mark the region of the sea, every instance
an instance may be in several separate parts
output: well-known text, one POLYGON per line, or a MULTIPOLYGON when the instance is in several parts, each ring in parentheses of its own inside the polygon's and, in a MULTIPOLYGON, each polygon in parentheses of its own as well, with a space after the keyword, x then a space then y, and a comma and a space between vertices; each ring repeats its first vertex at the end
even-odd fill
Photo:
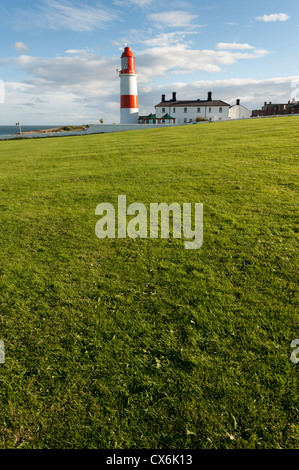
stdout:
MULTIPOLYGON (((62 125, 32 125, 28 126, 24 125, 21 125, 21 132, 27 132, 31 131, 49 129, 59 127, 62 125)), ((20 132, 19 126, 11 125, 13 126, 0 126, 0 135, 12 135, 20 132)))

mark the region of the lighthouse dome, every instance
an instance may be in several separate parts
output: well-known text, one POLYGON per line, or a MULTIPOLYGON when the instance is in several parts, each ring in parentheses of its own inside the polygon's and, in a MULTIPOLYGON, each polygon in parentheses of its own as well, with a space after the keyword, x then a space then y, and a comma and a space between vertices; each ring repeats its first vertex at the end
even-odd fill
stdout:
POLYGON ((130 47, 125 47, 124 51, 121 57, 121 58, 126 57, 131 57, 135 58, 133 52, 132 52, 130 47))
POLYGON ((130 47, 125 47, 124 51, 121 57, 121 74, 125 74, 129 73, 130 74, 134 74, 136 73, 135 68, 135 57, 130 47))

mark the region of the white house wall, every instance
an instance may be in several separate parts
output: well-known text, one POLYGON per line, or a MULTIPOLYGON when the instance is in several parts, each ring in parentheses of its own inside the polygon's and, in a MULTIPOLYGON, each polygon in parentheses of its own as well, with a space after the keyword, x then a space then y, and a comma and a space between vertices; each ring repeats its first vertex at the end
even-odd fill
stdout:
POLYGON ((200 102, 198 107, 186 107, 165 106, 164 108, 160 107, 155 108, 157 118, 162 118, 166 113, 176 119, 176 124, 181 124, 185 123, 196 122, 196 118, 199 117, 211 120, 212 121, 228 120, 229 106, 212 106, 208 107, 204 106, 200 106, 200 102), (187 113, 183 110, 187 108, 187 113), (201 110, 198 113, 198 108, 201 110), (220 108, 223 108, 221 113, 220 108))
POLYGON ((234 105, 236 106, 232 106, 229 110, 229 119, 237 119, 250 118, 252 113, 248 109, 241 105, 234 105))

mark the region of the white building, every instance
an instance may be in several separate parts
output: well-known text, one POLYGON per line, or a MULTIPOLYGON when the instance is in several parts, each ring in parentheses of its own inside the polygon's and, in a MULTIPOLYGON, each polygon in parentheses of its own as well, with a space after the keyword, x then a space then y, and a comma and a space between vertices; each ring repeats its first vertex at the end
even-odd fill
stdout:
POLYGON ((237 99, 236 101, 236 105, 231 106, 229 110, 229 119, 239 119, 250 118, 252 114, 252 112, 240 104, 240 99, 237 99))
POLYGON ((165 100, 165 95, 162 95, 162 99, 160 103, 155 106, 156 116, 163 125, 163 116, 168 115, 175 119, 175 124, 193 123, 198 122, 197 118, 201 118, 201 120, 215 121, 228 120, 229 111, 230 105, 220 100, 212 100, 212 92, 208 92, 207 100, 201 100, 199 99, 191 101, 183 100, 176 100, 176 92, 172 92, 172 100, 165 100))

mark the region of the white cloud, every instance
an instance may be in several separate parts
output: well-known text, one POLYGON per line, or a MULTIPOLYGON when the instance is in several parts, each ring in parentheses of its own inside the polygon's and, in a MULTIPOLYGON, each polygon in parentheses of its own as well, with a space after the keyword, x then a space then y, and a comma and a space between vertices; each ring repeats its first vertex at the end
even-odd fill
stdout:
POLYGON ((182 31, 177 31, 173 32, 165 33, 161 33, 153 37, 139 41, 146 45, 150 47, 154 47, 163 45, 164 47, 167 46, 183 44, 187 44, 186 37, 187 36, 200 33, 200 31, 194 31, 190 32, 182 31))
POLYGON ((260 49, 249 50, 245 52, 230 50, 209 50, 211 49, 198 50, 189 48, 185 43, 172 46, 153 47, 138 54, 138 63, 136 63, 137 69, 139 71, 140 79, 146 82, 152 81, 154 77, 169 77, 172 75, 196 73, 200 71, 213 72, 220 72, 223 66, 231 65, 240 60, 248 60, 261 58, 267 55, 268 51, 260 49))
POLYGON ((25 43, 21 42, 15 42, 14 46, 12 47, 18 52, 25 52, 29 50, 29 48, 25 43))
POLYGON ((118 89, 114 92, 110 89, 108 89, 105 96, 101 96, 101 93, 96 91, 99 84, 94 84, 93 96, 89 95, 90 90, 74 89, 62 89, 48 88, 40 81, 36 81, 36 83, 6 82, 6 98, 5 103, 0 106, 3 113, 3 118, 0 114, 0 123, 4 125, 8 122, 14 122, 19 121, 25 124, 48 124, 52 125, 71 124, 96 123, 100 117, 104 117, 105 122, 119 122, 119 97, 117 93, 118 89))
POLYGON ((60 30, 60 29, 85 32, 104 28, 111 22, 118 17, 115 12, 98 4, 94 4, 94 6, 83 4, 77 0, 72 2, 68 0, 43 0, 35 9, 26 8, 13 10, 11 20, 13 28, 18 31, 40 29, 60 30))
POLYGON ((248 45, 250 44, 232 43, 225 43, 221 42, 216 45, 216 49, 219 50, 251 50, 255 49, 254 46, 248 45))
POLYGON ((190 31, 182 30, 167 32, 162 32, 158 31, 155 35, 152 28, 147 31, 132 29, 128 31, 127 36, 117 41, 112 41, 113 45, 122 47, 125 43, 130 44, 141 44, 145 45, 149 47, 160 47, 158 46, 168 47, 178 45, 186 45, 187 48, 192 43, 190 36, 201 34, 202 31, 199 29, 197 30, 193 29, 190 31))
POLYGON ((27 55, 20 55, 14 62, 21 66, 24 65, 26 66, 31 63, 35 61, 36 59, 34 57, 27 55))
POLYGON ((1 79, 0 82, 0 103, 4 103, 5 101, 5 85, 3 81, 1 79))
POLYGON ((158 13, 153 13, 148 15, 148 19, 153 22, 154 22, 157 27, 186 27, 191 26, 193 21, 199 16, 197 15, 193 15, 185 11, 162 11, 158 13))
POLYGON ((85 49, 68 49, 70 50, 66 50, 65 53, 66 54, 83 54, 87 52, 85 49))
POLYGON ((116 58, 107 59, 95 54, 85 52, 82 54, 70 54, 66 56, 51 58, 42 58, 22 55, 12 61, 31 77, 24 82, 35 88, 38 97, 42 96, 45 92, 53 93, 63 92, 67 95, 72 94, 76 97, 85 97, 87 100, 94 97, 105 97, 117 92, 119 88, 119 79, 115 69, 119 64, 120 59, 116 58))
POLYGON ((142 7, 140 8, 146 7, 150 5, 157 0, 114 0, 113 3, 114 4, 120 6, 127 6, 131 4, 132 5, 142 7))
POLYGON ((275 22, 279 21, 280 22, 284 22, 290 19, 290 18, 287 14, 283 13, 279 13, 277 14, 271 14, 267 15, 259 16, 256 18, 258 21, 269 22, 275 22))

